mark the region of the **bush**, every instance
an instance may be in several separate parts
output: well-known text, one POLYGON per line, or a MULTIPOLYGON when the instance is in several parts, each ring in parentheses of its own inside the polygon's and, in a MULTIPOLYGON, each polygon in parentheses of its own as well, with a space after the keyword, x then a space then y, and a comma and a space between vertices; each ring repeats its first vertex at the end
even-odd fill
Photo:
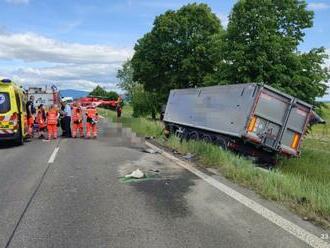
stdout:
POLYGON ((132 92, 132 98, 131 102, 133 109, 133 117, 139 117, 143 116, 152 115, 153 119, 155 119, 157 113, 159 108, 157 101, 157 97, 155 94, 145 91, 142 85, 138 84, 140 85, 135 86, 132 92))

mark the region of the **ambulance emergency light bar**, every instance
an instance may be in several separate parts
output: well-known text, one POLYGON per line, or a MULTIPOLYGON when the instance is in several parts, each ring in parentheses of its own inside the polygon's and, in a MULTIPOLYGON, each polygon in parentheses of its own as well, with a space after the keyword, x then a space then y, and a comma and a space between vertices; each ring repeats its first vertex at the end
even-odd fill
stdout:
POLYGON ((1 82, 4 83, 10 83, 13 82, 9 79, 2 79, 1 82))

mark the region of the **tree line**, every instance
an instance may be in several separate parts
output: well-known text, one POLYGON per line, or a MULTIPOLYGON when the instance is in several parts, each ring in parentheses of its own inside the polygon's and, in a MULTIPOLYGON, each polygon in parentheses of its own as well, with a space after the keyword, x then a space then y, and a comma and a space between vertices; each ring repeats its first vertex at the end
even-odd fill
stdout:
POLYGON ((92 90, 89 94, 89 96, 94 97, 98 97, 111 100, 117 100, 119 95, 116 92, 112 91, 108 91, 106 90, 102 87, 98 85, 97 87, 92 90))
POLYGON ((303 42, 305 34, 304 30, 313 26, 314 11, 308 10, 306 1, 300 0, 240 0, 234 6, 229 16, 229 23, 225 30, 220 20, 208 5, 195 3, 186 5, 177 10, 169 10, 155 18, 151 31, 138 40, 134 48, 135 52, 132 58, 126 61, 118 72, 119 86, 127 92, 133 106, 135 116, 150 114, 154 116, 166 102, 170 90, 176 88, 199 87, 215 85, 250 83, 259 83, 269 85, 317 106, 319 111, 323 105, 315 101, 315 98, 325 96, 327 88, 326 83, 330 78, 329 70, 323 66, 327 56, 323 47, 312 49, 306 52, 299 51, 298 46, 303 42))

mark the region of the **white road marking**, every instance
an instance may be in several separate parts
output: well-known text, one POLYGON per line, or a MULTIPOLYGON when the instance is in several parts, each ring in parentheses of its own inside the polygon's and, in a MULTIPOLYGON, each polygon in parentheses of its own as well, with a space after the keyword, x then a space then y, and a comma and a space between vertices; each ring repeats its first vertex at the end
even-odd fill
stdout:
MULTIPOLYGON (((283 229, 287 232, 306 243, 312 247, 317 248, 330 248, 330 244, 313 234, 309 232, 279 215, 258 203, 254 201, 224 184, 209 176, 187 163, 164 151, 162 151, 162 155, 167 158, 173 161, 180 166, 191 172, 205 181, 209 184, 221 191, 232 198, 236 200, 247 207, 283 229)), ((146 142, 146 145, 155 150, 161 150, 155 146, 148 142, 146 142)))
POLYGON ((48 161, 49 165, 51 163, 54 163, 56 156, 59 150, 59 147, 56 147, 50 157, 48 161))

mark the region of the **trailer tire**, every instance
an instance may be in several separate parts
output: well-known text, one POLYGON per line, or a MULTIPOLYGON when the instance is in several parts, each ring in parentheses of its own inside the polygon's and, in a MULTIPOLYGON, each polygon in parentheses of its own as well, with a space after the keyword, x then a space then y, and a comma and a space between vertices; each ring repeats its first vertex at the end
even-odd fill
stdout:
POLYGON ((216 141, 216 144, 224 150, 227 150, 228 148, 227 141, 223 138, 218 137, 216 141))
POLYGON ((202 139, 204 142, 211 143, 212 141, 212 137, 211 136, 206 134, 205 136, 204 134, 202 139))
POLYGON ((182 143, 182 139, 185 137, 186 129, 184 128, 179 127, 175 129, 174 135, 178 138, 179 138, 182 143))
POLYGON ((193 131, 189 132, 188 136, 188 140, 197 140, 201 137, 200 136, 198 131, 193 131))

